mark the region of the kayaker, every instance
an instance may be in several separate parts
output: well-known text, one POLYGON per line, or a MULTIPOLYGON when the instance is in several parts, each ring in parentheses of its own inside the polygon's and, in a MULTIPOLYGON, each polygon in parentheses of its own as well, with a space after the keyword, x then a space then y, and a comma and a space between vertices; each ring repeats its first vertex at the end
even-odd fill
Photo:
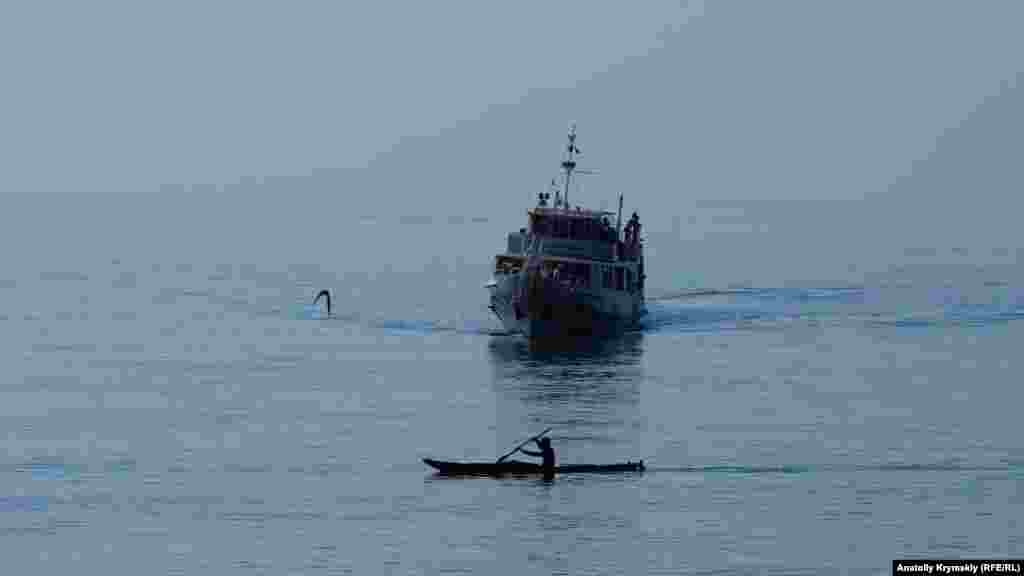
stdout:
POLYGON ((527 455, 535 457, 539 457, 543 459, 542 463, 542 467, 549 471, 553 471, 555 467, 555 454, 551 444, 550 439, 546 437, 543 437, 535 440, 535 442, 542 452, 535 452, 520 448, 519 451, 527 455))

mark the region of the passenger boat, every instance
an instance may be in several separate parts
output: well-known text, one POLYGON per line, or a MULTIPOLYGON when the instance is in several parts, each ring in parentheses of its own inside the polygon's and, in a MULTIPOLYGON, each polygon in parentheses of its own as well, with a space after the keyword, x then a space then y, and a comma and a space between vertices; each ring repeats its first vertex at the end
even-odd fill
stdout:
POLYGON ((616 214, 569 205, 569 193, 573 175, 576 171, 576 135, 574 126, 570 129, 567 158, 560 164, 565 175, 561 195, 552 182, 555 198, 551 204, 551 193, 539 193, 537 206, 527 211, 528 227, 509 234, 505 252, 496 255, 493 277, 485 286, 490 292, 490 308, 509 332, 522 334, 532 340, 554 337, 581 337, 613 335, 638 327, 640 318, 646 313, 644 290, 645 283, 644 256, 639 219, 635 212, 623 228, 621 194, 614 226, 610 218, 616 214))
MULTIPOLYGON (((508 460, 499 463, 493 462, 450 462, 424 458, 422 462, 437 470, 439 474, 449 476, 493 476, 516 475, 532 475, 545 474, 542 466, 536 463, 508 460)), ((641 472, 645 469, 643 461, 611 464, 571 464, 555 466, 554 474, 580 473, 602 473, 641 472)))

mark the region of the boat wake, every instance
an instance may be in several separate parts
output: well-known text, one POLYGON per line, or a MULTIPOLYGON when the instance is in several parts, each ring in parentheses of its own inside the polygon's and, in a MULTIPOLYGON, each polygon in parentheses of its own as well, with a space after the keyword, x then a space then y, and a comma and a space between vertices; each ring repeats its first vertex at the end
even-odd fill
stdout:
POLYGON ((857 301, 865 294, 867 288, 856 286, 843 287, 797 288, 773 288, 733 287, 721 289, 691 289, 668 292, 650 297, 649 301, 656 302, 693 299, 698 297, 715 296, 728 296, 749 297, 780 301, 810 302, 823 300, 834 301, 850 300, 857 301))
POLYGON ((786 329, 796 327, 849 326, 872 329, 911 329, 949 327, 982 327, 1000 325, 1024 318, 1024 292, 1014 290, 1004 283, 981 292, 967 293, 946 288, 904 287, 898 289, 857 287, 829 288, 755 288, 677 292, 652 299, 642 323, 644 332, 655 333, 719 332, 786 329))
POLYGON ((927 464, 890 463, 863 465, 821 465, 817 466, 797 465, 762 466, 722 465, 696 466, 666 466, 648 465, 644 471, 653 473, 662 472, 704 474, 748 475, 779 474, 839 473, 890 472, 971 472, 994 472, 1017 473, 1024 472, 1024 462, 1005 461, 1000 463, 985 465, 974 465, 957 462, 942 462, 927 464))
POLYGON ((370 326, 387 332, 401 334, 422 335, 438 333, 450 333, 466 335, 474 335, 495 336, 508 335, 509 333, 503 329, 491 327, 482 322, 478 324, 452 321, 372 319, 364 323, 370 326))
MULTIPOLYGON (((891 330, 942 327, 978 327, 1000 325, 1024 318, 1024 293, 1003 283, 989 288, 989 293, 968 295, 943 290, 918 287, 892 289, 883 287, 763 288, 692 289, 665 293, 651 298, 637 333, 714 333, 736 331, 781 330, 799 327, 849 326, 859 328, 891 330)), ((481 314, 479 318, 440 319, 434 318, 389 318, 371 314, 336 311, 329 315, 322 305, 306 304, 295 315, 296 319, 337 321, 355 324, 393 334, 408 335, 426 335, 443 333, 482 336, 512 336, 494 319, 481 314)))
POLYGON ((693 332, 743 330, 777 327, 795 322, 819 322, 840 316, 852 306, 864 305, 869 295, 864 288, 854 287, 837 288, 738 288, 718 290, 692 290, 676 292, 653 298, 648 305, 648 313, 642 321, 644 332, 693 332))
POLYGON ((328 316, 320 306, 306 305, 296 315, 296 319, 305 320, 312 320, 335 321, 350 324, 355 324, 393 334, 422 335, 445 333, 468 335, 497 336, 511 335, 511 333, 484 320, 478 322, 466 321, 419 319, 391 319, 353 313, 334 313, 328 316))

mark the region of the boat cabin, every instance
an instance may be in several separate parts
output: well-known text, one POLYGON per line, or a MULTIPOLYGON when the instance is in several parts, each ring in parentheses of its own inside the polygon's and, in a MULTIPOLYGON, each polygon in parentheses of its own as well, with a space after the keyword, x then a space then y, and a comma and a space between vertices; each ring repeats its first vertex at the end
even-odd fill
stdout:
POLYGON ((624 241, 620 239, 620 232, 611 222, 614 213, 576 208, 545 206, 545 195, 541 194, 539 205, 528 212, 530 226, 509 234, 507 252, 496 256, 495 273, 499 275, 517 274, 525 267, 527 255, 534 248, 542 256, 541 273, 543 277, 556 279, 575 288, 616 290, 630 292, 642 289, 642 267, 638 217, 634 214, 625 227, 624 241), (632 267, 639 262, 640 269, 632 267))
POLYGON ((578 207, 574 210, 542 207, 529 211, 529 233, 535 236, 584 241, 595 241, 611 245, 616 242, 618 234, 609 219, 614 213, 585 210, 578 207))
POLYGON ((621 218, 622 197, 619 198, 619 213, 591 210, 569 205, 568 195, 572 175, 576 168, 575 156, 579 151, 575 144, 575 127, 569 134, 568 159, 561 164, 566 176, 562 195, 555 190, 554 204, 549 204, 551 193, 538 193, 538 204, 528 212, 528 226, 509 234, 506 253, 497 255, 495 262, 495 274, 500 275, 516 274, 525 268, 527 256, 532 254, 540 257, 541 276, 557 279, 574 287, 632 292, 640 291, 642 296, 644 279, 643 256, 639 220, 635 212, 623 229, 621 218), (614 226, 611 220, 616 217, 614 226))
POLYGON ((618 227, 613 225, 611 220, 612 212, 586 210, 578 207, 574 209, 539 206, 528 212, 529 226, 509 235, 507 253, 512 254, 526 253, 533 247, 545 256, 564 257, 609 261, 637 261, 641 255, 640 227, 638 218, 635 213, 625 227, 624 236, 620 232, 618 227))

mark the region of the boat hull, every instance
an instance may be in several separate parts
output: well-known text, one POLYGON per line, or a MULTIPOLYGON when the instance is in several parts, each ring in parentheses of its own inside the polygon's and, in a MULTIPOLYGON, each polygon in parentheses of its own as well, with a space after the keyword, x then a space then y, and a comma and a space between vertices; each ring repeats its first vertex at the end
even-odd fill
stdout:
MULTIPOLYGON (((542 475, 546 472, 540 464, 512 460, 499 463, 489 462, 450 462, 424 458, 423 462, 438 471, 439 474, 447 476, 494 476, 517 475, 542 475)), ((555 466, 554 474, 580 473, 605 473, 642 472, 645 468, 641 461, 601 465, 573 464, 555 466)))
POLYGON ((521 334, 530 340, 539 340, 573 338, 600 338, 613 337, 638 328, 640 318, 645 311, 641 302, 624 305, 611 295, 582 291, 573 293, 544 286, 526 299, 520 297, 519 283, 524 280, 515 275, 507 275, 496 279, 487 285, 490 292, 490 308, 502 323, 506 331, 521 334))

